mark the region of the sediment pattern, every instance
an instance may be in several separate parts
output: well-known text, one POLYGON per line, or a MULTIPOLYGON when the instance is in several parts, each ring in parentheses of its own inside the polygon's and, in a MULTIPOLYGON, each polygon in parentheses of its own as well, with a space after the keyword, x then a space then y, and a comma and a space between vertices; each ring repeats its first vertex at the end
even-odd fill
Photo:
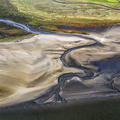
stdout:
MULTIPOLYGON (((74 34, 50 33, 48 31, 44 34, 40 33, 39 28, 38 30, 28 26, 29 31, 33 31, 40 34, 28 39, 18 42, 0 43, 0 88, 1 94, 0 106, 4 106, 18 103, 30 100, 39 105, 49 103, 65 102, 74 99, 79 99, 95 97, 103 97, 116 96, 120 95, 119 91, 120 85, 119 76, 120 78, 120 53, 119 42, 120 38, 119 34, 120 26, 115 25, 103 32, 95 33, 95 32, 85 36, 74 34)), ((23 29, 27 27, 22 27, 23 29)))

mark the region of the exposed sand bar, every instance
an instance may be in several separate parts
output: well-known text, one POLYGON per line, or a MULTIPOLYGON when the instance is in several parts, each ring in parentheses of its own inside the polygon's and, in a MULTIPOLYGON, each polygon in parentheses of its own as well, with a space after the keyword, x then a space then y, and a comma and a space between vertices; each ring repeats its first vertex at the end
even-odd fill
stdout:
MULTIPOLYGON (((33 99, 39 96, 52 86, 58 84, 58 77, 62 76, 61 78, 65 83, 64 87, 60 89, 60 95, 67 100, 79 98, 99 97, 110 96, 116 96, 120 95, 117 89, 115 91, 111 89, 111 79, 115 86, 115 87, 120 88, 120 83, 119 79, 120 75, 120 61, 119 63, 120 55, 120 37, 119 33, 120 29, 120 26, 113 27, 103 32, 95 33, 90 33, 90 35, 86 37, 76 37, 72 35, 69 36, 64 34, 64 36, 58 35, 43 34, 37 35, 31 38, 18 42, 0 43, 0 102, 0 106, 5 106, 33 99), (95 41, 91 39, 85 39, 88 37, 93 38, 101 42, 98 45, 75 49, 66 54, 64 60, 70 67, 65 67, 61 61, 60 58, 63 53, 69 49, 80 46, 84 46, 88 45, 95 44, 95 41), (91 77, 87 78, 85 72, 81 67, 94 74, 91 77), (79 73, 79 77, 74 76, 70 77, 71 74, 67 73, 79 73)), ((34 101, 40 104, 40 98, 34 101)), ((52 99, 54 95, 50 98, 52 99)))
POLYGON ((68 49, 77 46, 82 46, 82 45, 94 43, 94 41, 77 37, 73 37, 54 35, 44 35, 40 34, 42 35, 37 35, 29 39, 26 39, 22 41, 18 42, 0 43, 0 83, 1 93, 2 91, 0 98, 1 98, 0 102, 0 106, 8 105, 28 100, 33 98, 37 96, 42 92, 51 86, 57 83, 57 80, 60 74, 61 74, 69 72, 78 72, 84 73, 82 72, 84 71, 73 68, 69 69, 70 68, 65 68, 60 60, 60 57, 63 52, 68 49))

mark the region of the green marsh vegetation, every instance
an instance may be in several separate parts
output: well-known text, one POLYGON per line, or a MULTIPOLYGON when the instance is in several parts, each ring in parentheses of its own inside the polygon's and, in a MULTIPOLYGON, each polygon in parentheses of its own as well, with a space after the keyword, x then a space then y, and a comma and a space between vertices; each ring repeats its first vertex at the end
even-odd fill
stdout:
POLYGON ((15 40, 20 40, 24 37, 25 38, 35 35, 36 34, 32 34, 26 31, 16 27, 9 25, 6 24, 2 22, 0 22, 0 42, 9 41, 10 41, 14 39, 15 40))
MULTIPOLYGON (((36 35, 34 34, 30 34, 32 33, 26 32, 26 31, 16 27, 9 25, 5 24, 7 23, 0 22, 0 42, 15 40, 19 41, 20 40, 23 38, 27 38, 36 35)), ((9 0, 0 0, 0 18, 3 18, 18 22, 24 24, 24 21, 28 21, 32 20, 28 18, 30 17, 25 17, 25 15, 22 15, 24 14, 18 12, 17 9, 18 8, 16 8, 7 1, 9 0)))
MULTIPOLYGON (((57 3, 51 0, 5 0, 0 0, 0 18, 3 18, 18 22, 24 24, 25 24, 24 21, 28 23, 28 25, 30 25, 36 27, 40 25, 42 25, 41 29, 53 30, 62 31, 60 30, 55 28, 54 26, 57 25, 71 25, 80 27, 85 26, 95 26, 104 25, 115 24, 120 22, 120 12, 116 10, 106 8, 101 6, 89 4, 67 4, 57 3)), ((84 2, 89 2, 103 4, 113 7, 120 8, 120 4, 118 1, 114 0, 89 0, 85 0, 84 2)), ((84 1, 82 0, 57 0, 57 1, 69 3, 72 2, 82 2, 84 1)), ((3 33, 0 33, 0 39, 3 39, 4 36, 3 33)), ((7 32, 8 36, 10 35, 7 32)), ((18 36, 21 36, 19 33, 18 36)), ((10 36, 9 38, 6 39, 10 39, 10 36)), ((15 36, 14 33, 13 36, 15 36)), ((1 24, 0 25, 2 28, 1 24)))
MULTIPOLYGON (((87 2, 103 4, 101 3, 107 3, 104 5, 109 5, 113 7, 116 6, 114 7, 120 8, 120 4, 119 2, 114 0, 107 1, 93 0, 95 1, 89 0, 84 0, 86 1, 80 0, 74 0, 76 1, 69 0, 57 0, 60 2, 64 2, 67 4, 62 3, 58 3, 54 1, 50 0, 30 0, 9 0, 9 1, 12 5, 16 7, 19 12, 29 15, 31 15, 32 18, 36 18, 42 21, 42 20, 51 22, 62 18, 65 22, 67 18, 68 19, 74 23, 74 20, 77 19, 86 18, 86 22, 92 19, 97 20, 95 21, 104 19, 113 21, 113 19, 116 20, 120 20, 120 12, 116 10, 109 9, 98 5, 82 4, 68 4, 72 1, 72 3, 77 2, 83 2, 87 3, 87 2), (97 10, 95 9, 98 8, 97 10), (114 2, 111 2, 112 1, 114 2), (89 8, 91 9, 88 9, 89 8)), ((82 24, 81 20, 80 22, 79 20, 79 24, 82 24)), ((76 23, 78 23, 77 20, 76 23)))
MULTIPOLYGON (((94 5, 74 4, 65 4, 57 3, 51 0, 28 0, 0 0, 1 1, 0 8, 1 12, 0 16, 1 18, 5 18, 18 22, 25 24, 24 23, 25 20, 29 25, 37 26, 42 24, 43 26, 46 25, 58 25, 73 24, 73 25, 77 24, 83 26, 81 25, 85 25, 90 24, 88 25, 97 24, 109 24, 113 23, 113 24, 120 21, 120 12, 116 10, 109 9, 99 6, 94 5), (97 7, 97 11, 96 9, 97 7)), ((118 3, 118 1, 114 4, 120 6, 118 3)), ((79 2, 82 2, 82 0, 79 0, 79 2)), ((60 1, 62 2, 63 1, 64 3, 64 0, 60 1)), ((67 0, 68 2, 71 0, 67 0)), ((87 2, 87 1, 88 0, 84 1, 87 2)), ((99 0, 95 0, 97 1, 99 0)))

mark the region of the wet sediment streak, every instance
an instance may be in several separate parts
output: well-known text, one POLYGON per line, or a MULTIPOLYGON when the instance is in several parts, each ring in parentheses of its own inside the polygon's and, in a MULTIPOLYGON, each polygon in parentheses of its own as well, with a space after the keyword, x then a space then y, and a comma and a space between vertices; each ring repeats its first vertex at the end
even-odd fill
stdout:
POLYGON ((40 33, 39 29, 34 29, 28 26, 30 31, 38 32, 40 35, 35 36, 29 39, 24 40, 19 42, 1 43, 0 46, 0 85, 1 83, 0 89, 4 94, 1 95, 0 106, 5 106, 15 104, 22 102, 31 100, 38 105, 42 105, 47 103, 51 103, 64 102, 69 101, 73 99, 79 99, 99 97, 103 97, 116 96, 120 95, 119 91, 120 85, 120 53, 119 42, 120 38, 119 34, 120 26, 115 26, 111 27, 105 31, 98 34, 96 33, 86 36, 79 35, 75 34, 69 34, 49 33, 41 34, 40 33))

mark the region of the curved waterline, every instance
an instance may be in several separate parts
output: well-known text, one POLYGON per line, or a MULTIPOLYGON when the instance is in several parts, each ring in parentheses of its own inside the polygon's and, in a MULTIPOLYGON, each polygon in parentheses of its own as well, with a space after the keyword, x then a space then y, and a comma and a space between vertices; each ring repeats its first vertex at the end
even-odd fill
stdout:
POLYGON ((60 2, 56 0, 51 0, 54 2, 62 4, 84 4, 93 5, 97 5, 103 7, 105 7, 111 9, 120 11, 120 9, 108 6, 96 3, 92 3, 86 2, 88 3, 84 2, 78 2, 70 3, 64 2, 60 2))

